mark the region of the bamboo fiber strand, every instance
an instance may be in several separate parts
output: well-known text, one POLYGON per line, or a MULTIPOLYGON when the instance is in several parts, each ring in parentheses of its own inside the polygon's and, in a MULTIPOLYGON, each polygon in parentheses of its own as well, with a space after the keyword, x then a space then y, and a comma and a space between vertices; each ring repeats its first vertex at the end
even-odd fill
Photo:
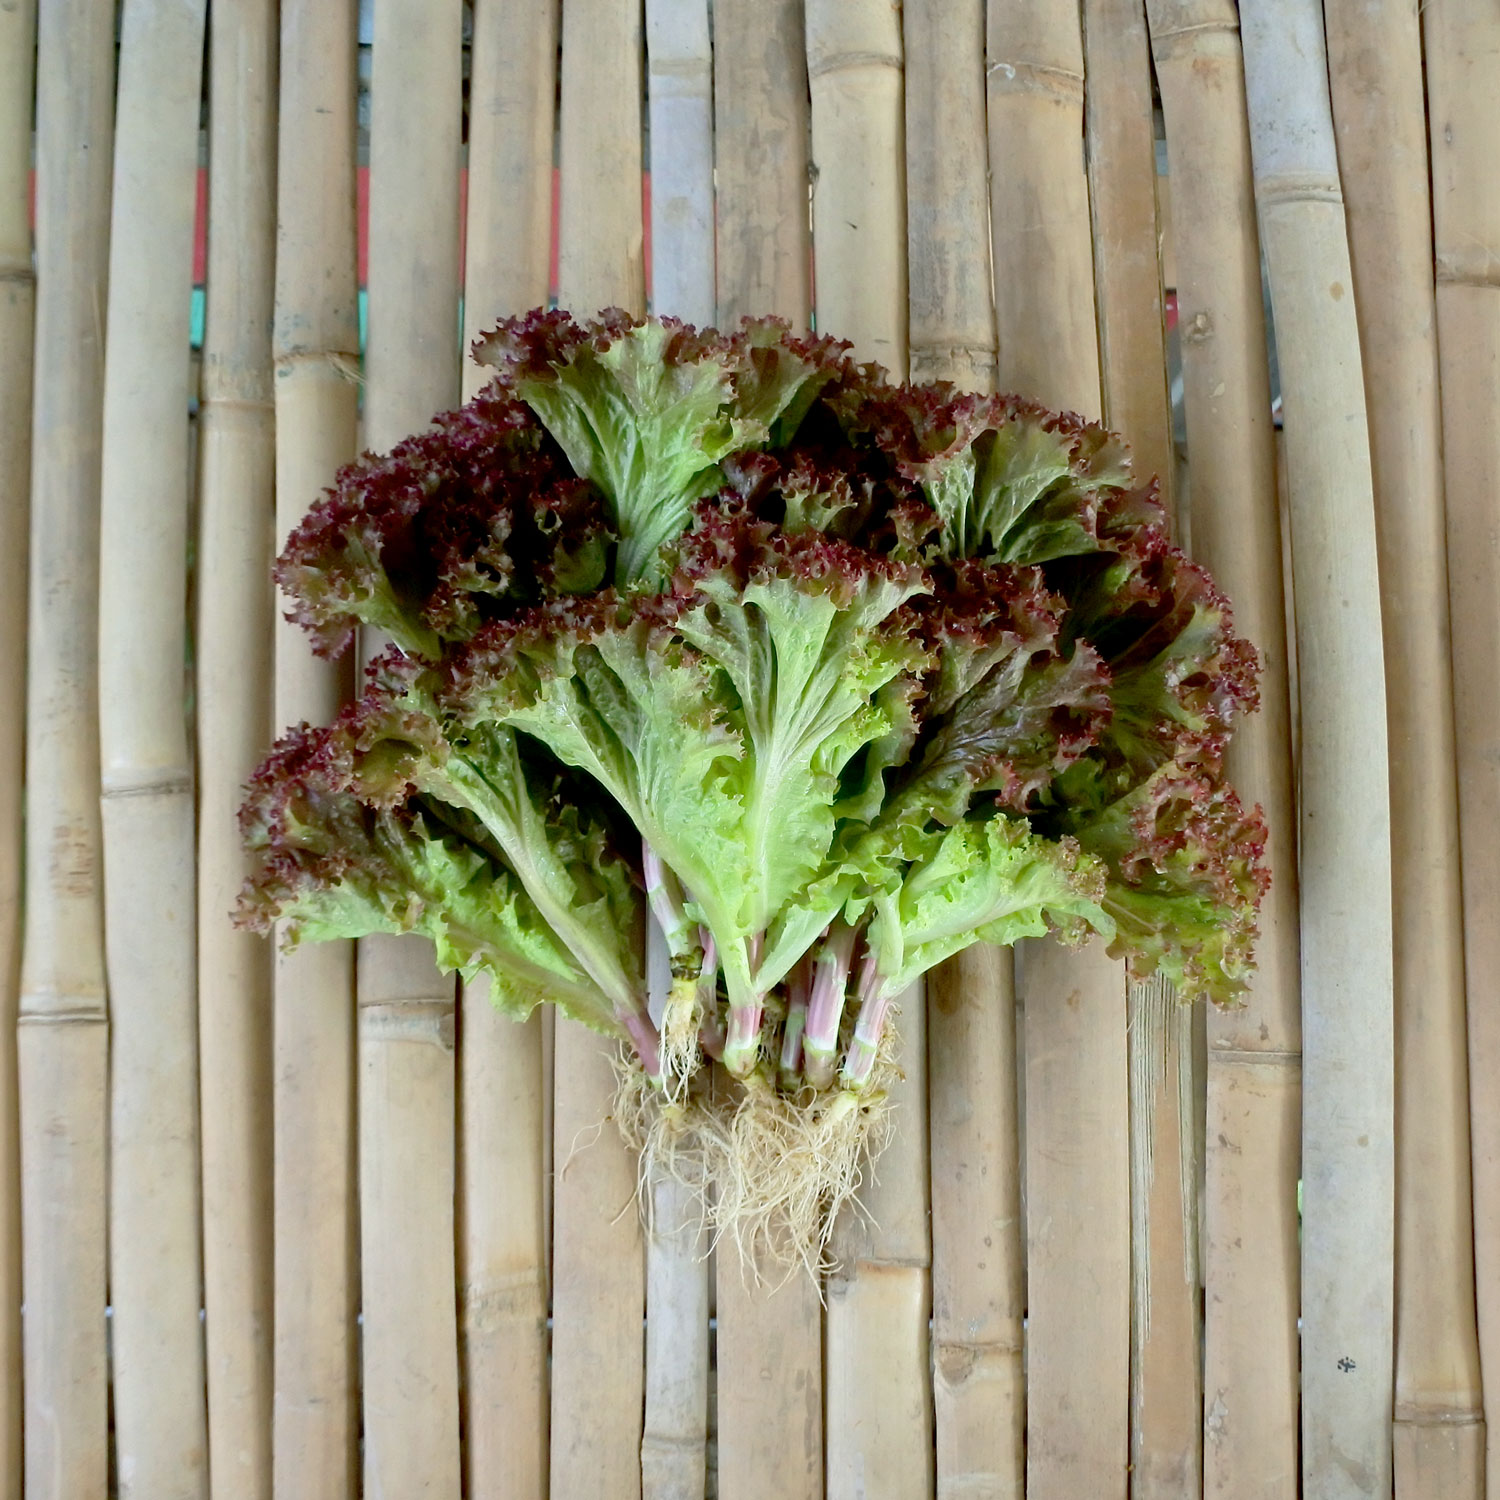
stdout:
POLYGON ((463 396, 467 400, 493 375, 468 357, 469 345, 501 316, 518 314, 548 301, 559 0, 480 0, 474 7, 469 100, 469 165, 465 251, 463 396))
POLYGON ((201 406, 201 496, 196 680, 199 801, 198 884, 198 980, 210 1487, 217 1500, 270 1500, 272 1280, 272 951, 262 938, 232 929, 228 916, 248 871, 234 817, 243 785, 271 737, 275 445, 270 332, 274 290, 277 36, 275 4, 263 1, 214 11, 210 34, 210 175, 208 277, 201 406))
POLYGON ((113 193, 101 490, 100 695, 106 942, 111 1019, 110 1272, 115 1451, 122 1493, 185 1500, 207 1495, 207 1463, 201 1304, 196 1006, 194 799, 184 699, 188 493, 189 313, 205 5, 132 0, 123 10, 113 193))
MULTIPOLYGON (((277 957, 275 972, 274 1194, 276 1203, 273 1436, 273 1491, 279 1500, 322 1500, 353 1495, 356 1478, 355 1258, 353 952, 349 943, 319 943, 277 957)), ((283 0, 281 18, 277 252, 273 347, 275 366, 277 534, 282 539, 355 450, 358 338, 355 274, 355 18, 353 6, 283 0)), ((276 635, 274 722, 329 722, 349 690, 349 669, 316 661, 300 631, 282 621, 276 635)))
POLYGON ((647 0, 645 8, 648 101, 651 151, 652 309, 656 314, 674 316, 699 326, 713 324, 715 309, 712 58, 707 0, 647 0))
POLYGON ((18 1036, 24 1297, 25 1491, 37 1500, 104 1495, 107 1482, 107 1383, 105 1330, 107 1037, 102 920, 97 679, 98 520, 105 306, 114 84, 114 6, 104 0, 60 0, 38 13, 35 370, 33 392, 27 737, 26 903, 18 1036))
MULTIPOLYGON (((461 986, 459 1022, 459 1255, 461 1383, 465 1492, 505 1500, 541 1500, 547 1489, 548 1427, 548 1355, 544 1089, 541 1014, 516 1024, 491 1005, 488 980, 461 986)), ((476 7, 471 67, 469 165, 465 273, 465 346, 496 318, 546 303, 548 281, 558 15, 556 0, 494 3, 476 7)), ((465 395, 472 395, 489 373, 466 357, 463 368, 465 395)))
MULTIPOLYGON (((557 1019, 554 1050, 553 1337, 550 1473, 553 1494, 632 1500, 641 1494, 640 1445, 642 1436, 644 1252, 635 1201, 636 1163, 609 1116, 615 1088, 611 1044, 572 1021, 557 1019)), ((561 305, 585 316, 611 304, 639 316, 645 306, 640 115, 642 44, 638 6, 623 0, 575 0, 563 13, 560 122, 559 293, 561 305)))
POLYGON ((1206 1285, 1204 1340, 1204 1491, 1209 1498, 1239 1496, 1246 1489, 1287 1500, 1297 1493, 1298 1125, 1300 1094, 1299 960, 1287 642, 1271 407, 1243 74, 1235 6, 1228 0, 1149 0, 1151 39, 1167 132, 1192 505, 1192 549, 1232 599, 1237 629, 1258 647, 1263 665, 1260 712, 1239 726, 1227 757, 1230 777, 1248 804, 1259 804, 1267 815, 1273 883, 1261 912, 1256 974, 1243 1008, 1209 1013, 1203 1259, 1206 1285))
POLYGON ((1493 1084, 1500 1066, 1500 951, 1495 914, 1500 904, 1500 859, 1493 840, 1500 804, 1495 752, 1500 736, 1495 660, 1500 640, 1500 580, 1493 530, 1493 501, 1500 488, 1500 268, 1500 192, 1494 169, 1500 114, 1492 83, 1500 60, 1500 15, 1486 5, 1434 0, 1422 10, 1435 230, 1436 299, 1445 473, 1467 984, 1468 1053, 1472 1142, 1474 1242, 1479 1340, 1485 1391, 1487 1497, 1500 1497, 1500 1135, 1500 1095, 1493 1084))
POLYGON ((0 14, 0 769, 0 1057, 0 1393, 0 1500, 20 1500, 22 1471, 21 1199, 16 1044, 21 955, 21 915, 26 674, 27 548, 33 334, 35 295, 28 199, 36 27, 35 4, 28 1, 0 14))
POLYGON ((802 0, 716 0, 713 12, 714 122, 717 234, 717 323, 726 329, 746 315, 779 314, 799 329, 808 325, 811 309, 808 128, 809 108, 802 0))
POLYGON ((995 310, 991 286, 985 108, 983 0, 944 5, 934 0, 908 0, 903 11, 910 363, 912 380, 946 379, 967 390, 992 391, 996 362, 995 310))
POLYGON ((1016 1041, 1012 954, 989 945, 978 945, 935 970, 927 979, 933 1254, 933 1356, 938 1497, 991 1496, 998 1500, 1020 1500, 1024 1492, 1026 1397, 1024 1367, 1025 1272, 1020 1193, 1020 1149, 1016 1083, 1016 1041))
MULTIPOLYGON (((364 1492, 457 1495, 460 1484, 455 1236, 455 980, 438 973, 430 940, 415 936, 367 936, 357 946, 364 1492)), ((384 0, 375 10, 371 89, 370 192, 365 428, 367 446, 383 452, 457 402, 460 365, 454 342, 458 311, 459 156, 461 113, 462 13, 458 0, 384 0)), ((360 644, 368 657, 386 644, 365 630, 360 644)))
POLYGON ((1368 429, 1344 215, 1329 107, 1321 9, 1310 0, 1247 0, 1241 11, 1256 193, 1270 280, 1284 405, 1295 577, 1300 724, 1302 983, 1304 1034, 1302 1308, 1302 1469, 1307 1494, 1332 1497, 1385 1494, 1391 1481, 1393 1167, 1391 885, 1386 714, 1368 429))
MULTIPOLYGON (((713 13, 714 125, 717 232, 717 323, 729 328, 745 315, 777 314, 803 330, 811 315, 807 66, 801 0, 716 0, 713 13)), ((791 1500, 820 1500, 824 1492, 822 1309, 813 1280, 797 1275, 776 1288, 752 1284, 730 1255, 716 1261, 718 1474, 720 1500, 757 1500, 770 1493, 791 1500)))
POLYGON ((1325 7, 1335 125, 1345 192, 1369 421, 1388 680, 1396 1001, 1397 1163, 1395 1490, 1399 1500, 1428 1494, 1483 1500, 1484 1434, 1476 1322, 1458 820, 1430 207, 1420 24, 1415 6, 1368 7, 1341 0, 1325 7))

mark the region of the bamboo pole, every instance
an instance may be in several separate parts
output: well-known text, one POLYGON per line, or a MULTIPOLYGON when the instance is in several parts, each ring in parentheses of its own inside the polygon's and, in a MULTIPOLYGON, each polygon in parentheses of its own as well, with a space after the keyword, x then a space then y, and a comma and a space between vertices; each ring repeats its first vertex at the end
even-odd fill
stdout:
MULTIPOLYGON (((1124 976, 1097 945, 1069 954, 1049 944, 1031 944, 1018 958, 1018 997, 1025 1007, 1025 1161, 1028 1214, 1027 1493, 1037 1500, 1086 1492, 1101 1497, 1124 1494, 1128 1445, 1129 1349, 1129 1235, 1124 976)), ((1065 0, 1019 9, 990 0, 987 27, 987 115, 990 141, 992 237, 999 347, 999 384, 1057 407, 1096 415, 1101 405, 1088 187, 1082 152, 1084 83, 1081 28, 1077 5, 1065 0)))
POLYGON ((938 1496, 990 1495, 997 1500, 1021 1500, 1024 1490, 1026 1400, 1023 1331, 1025 1299, 1016 1082, 1016 1040, 1012 954, 984 944, 939 967, 928 980, 933 1269, 933 1324, 938 1496))
MULTIPOLYGON (((939 967, 928 980, 929 1129, 931 1142, 933 1391, 938 1495, 1022 1496, 1024 1486, 1025 1391, 1023 1366, 1024 1262, 1020 1208, 1013 963, 1011 952, 983 945, 939 967)), ((952 7, 921 0, 903 9, 911 365, 914 379, 947 379, 965 389, 993 390, 996 364, 995 312, 989 272, 989 215, 984 67, 985 23, 983 0, 952 7)))
POLYGON ((1263 308, 1237 15, 1233 0, 1149 0, 1151 38, 1167 133, 1192 503, 1192 547, 1233 601, 1237 629, 1257 645, 1262 658, 1261 711, 1239 727, 1228 754, 1229 775, 1246 800, 1266 812, 1273 883, 1261 913, 1256 975, 1243 1008, 1209 1013, 1203 1262, 1206 1282, 1204 1488, 1210 1498, 1255 1493, 1289 1500, 1297 1494, 1298 1138, 1300 1083, 1299 961, 1286 614, 1263 308))
POLYGON ((103 402, 99 677, 107 976, 111 1009, 110 1274, 116 1462, 127 1492, 188 1498, 206 1494, 206 1422, 202 1342, 194 916, 194 801, 184 695, 187 532, 189 321, 205 6, 134 0, 123 11, 110 249, 107 352, 103 402))
POLYGON ((18 1036, 24 1297, 25 1490, 38 1500, 104 1497, 107 1482, 106 1245, 107 1024, 102 920, 97 679, 98 520, 105 300, 114 90, 114 6, 104 0, 63 0, 39 12, 37 66, 37 289, 33 399, 27 737, 26 900, 18 1036))
MULTIPOLYGON (((553 1494, 632 1500, 641 1494, 640 1445, 642 1437, 644 1250, 635 1202, 636 1164, 609 1117, 615 1090, 611 1043, 574 1022, 557 1019, 554 1045, 553 1338, 550 1471, 553 1494)), ((561 305, 584 315, 613 304, 639 316, 645 306, 640 116, 642 60, 639 6, 626 0, 578 0, 563 11, 560 119, 559 287, 561 305)))
POLYGON ((1492 84, 1500 57, 1500 17, 1492 7, 1455 0, 1430 0, 1423 13, 1435 233, 1436 300, 1447 511, 1448 564, 1452 626, 1466 965, 1475 1259, 1481 1361, 1485 1386, 1487 1496, 1500 1498, 1500 1100, 1493 1083, 1500 1065, 1500 939, 1494 914, 1500 905, 1500 855, 1493 840, 1500 804, 1496 749, 1500 742, 1500 712, 1493 652, 1500 641, 1500 579, 1491 514, 1500 479, 1500 281, 1500 190, 1494 170, 1500 113, 1492 84))
POLYGON ((799 328, 807 326, 811 309, 811 270, 808 195, 809 163, 808 149, 809 109, 801 0, 716 0, 713 13, 714 127, 717 229, 717 298, 719 327, 729 327, 746 315, 780 314, 799 328))
POLYGON ((464 1381, 464 1459, 467 1493, 503 1500, 543 1500, 547 1493, 548 1408, 546 1251, 541 1172, 543 1157, 541 1017, 517 1025, 491 1004, 487 979, 463 987, 459 1035, 462 1341, 464 1381))
POLYGON ((904 111, 900 14, 888 1, 807 0, 805 11, 807 69, 811 99, 812 217, 818 269, 814 294, 819 332, 850 340, 858 359, 878 361, 900 379, 906 378, 907 355, 904 111))
POLYGON ((0 1037, 0 1394, 0 1500, 20 1500, 22 1472, 21 1198, 16 1043, 20 982, 26 672, 27 550, 35 293, 28 195, 36 34, 35 4, 28 1, 0 14, 0 768, 0 1037))
POLYGON ((999 385, 1053 406, 1097 417, 1101 406, 1088 183, 1082 154, 1084 89, 1081 28, 1077 0, 1051 0, 1024 7, 988 0, 986 49, 987 119, 990 147, 992 256, 999 337, 999 385))
MULTIPOLYGON (((457 1495, 460 1487, 455 1239, 455 980, 438 973, 430 940, 414 937, 369 936, 357 944, 364 1492, 457 1495)), ((385 451, 457 401, 460 363, 454 340, 457 325, 462 13, 458 0, 387 0, 376 8, 372 62, 365 436, 370 449, 385 451)), ((361 645, 369 656, 386 644, 364 631, 361 645)))
MULTIPOLYGON (((727 328, 746 315, 780 314, 798 329, 807 327, 811 312, 807 66, 801 0, 716 0, 713 16, 714 134, 717 228, 717 322, 727 328)), ((718 1259, 716 1282, 717 1327, 716 1362, 718 1483, 721 1500, 757 1500, 770 1493, 791 1500, 823 1500, 823 1360, 822 1315, 818 1291, 810 1278, 797 1275, 776 1288, 750 1284, 731 1255, 718 1259)))
POLYGON ((858 1206, 845 1209, 832 1246, 838 1265, 827 1281, 827 1492, 831 1500, 919 1500, 934 1494, 934 1424, 929 1323, 931 1300, 925 1017, 923 986, 917 983, 903 994, 898 1019, 900 1079, 890 1088, 892 1139, 860 1190, 858 1206))
POLYGON ((465 246, 463 396, 467 400, 494 374, 467 356, 472 341, 501 317, 546 304, 548 294, 555 117, 556 70, 560 0, 479 0, 474 9, 469 101, 468 189, 465 246))
POLYGON ((912 380, 944 379, 968 390, 992 391, 996 364, 995 313, 989 262, 987 147, 985 131, 984 0, 944 5, 935 0, 909 0, 903 11, 910 357, 912 380))
MULTIPOLYGON (((461 987, 459 1037, 459 1236, 464 1475, 467 1493, 505 1500, 541 1500, 547 1491, 548 1409, 546 1133, 541 1014, 520 1025, 506 1018, 490 1002, 487 980, 461 987)), ((546 303, 548 290, 558 14, 556 0, 535 4, 480 4, 475 11, 471 70, 469 162, 465 272, 465 346, 497 317, 546 303)), ((465 396, 477 390, 490 374, 466 357, 463 368, 465 396)))
MULTIPOLYGON (((706 1491, 709 1388, 709 1278, 708 1249, 696 1187, 664 1173, 653 1173, 646 1187, 651 1196, 651 1217, 646 1242, 645 1400, 641 1456, 642 1494, 649 1500, 703 1500, 706 1491)), ((671 987, 670 956, 658 924, 651 918, 647 936, 648 977, 653 1014, 660 1015, 671 987)))
POLYGON ((1196 1497, 1201 1494, 1202 1389, 1200 1375, 1201 1328, 1198 1265, 1198 1164, 1193 1009, 1180 1001, 1172 984, 1159 977, 1128 986, 1128 1053, 1130 1108, 1130 1184, 1132 1241, 1131 1494, 1140 1497, 1196 1497))
MULTIPOLYGON (((275 960, 274 1192, 276 1205, 273 1436, 273 1490, 279 1500, 325 1500, 354 1494, 356 1470, 354 1112, 353 949, 346 943, 309 944, 275 960)), ((277 532, 283 538, 355 449, 358 345, 355 248, 355 6, 283 0, 281 14, 277 256, 274 318, 277 532)), ((275 723, 328 722, 348 692, 350 672, 315 661, 301 632, 282 621, 275 642, 275 723)))
POLYGON ((707 0, 648 0, 645 7, 648 99, 651 150, 652 308, 659 315, 671 315, 700 326, 712 324, 715 312, 712 57, 707 0))
POLYGON ((198 979, 210 1486, 216 1500, 271 1500, 272 1196, 272 951, 262 938, 233 929, 227 916, 249 871, 235 821, 243 786, 271 737, 273 594, 270 577, 275 497, 275 459, 270 328, 274 293, 277 46, 276 6, 266 1, 215 10, 210 33, 210 177, 207 305, 200 412, 201 484, 196 690, 199 800, 198 863, 198 979))
MULTIPOLYGON (((1136 1497, 1196 1495, 1200 1489, 1202 1408, 1196 1221, 1197 1197, 1190 1012, 1173 1015, 1175 994, 1154 984, 1128 986, 1132 1224, 1131 1487, 1136 1497)), ((1132 444, 1138 476, 1157 477, 1169 506, 1173 474, 1156 196, 1155 146, 1148 38, 1143 0, 1082 0, 1086 91, 1086 139, 1104 418, 1132 444)))
MULTIPOLYGON (((854 1208, 847 1211, 834 1249, 839 1268, 829 1280, 826 1330, 827 1494, 834 1500, 856 1495, 918 1497, 932 1493, 933 1402, 928 1326, 931 1292, 926 1155, 924 1012, 920 987, 909 992, 901 1022, 905 1081, 893 1090, 894 1138, 861 1201, 877 1227, 862 1224, 854 1208)), ((813 226, 817 257, 814 295, 819 329, 852 341, 856 359, 878 361, 904 380, 907 361, 907 293, 903 58, 899 11, 880 0, 859 7, 812 0, 805 13, 813 163, 813 226)))
POLYGON ((1334 117, 1346 200, 1369 423, 1389 692, 1397 1089, 1396 1351, 1394 1460, 1396 1495, 1483 1499, 1484 1431, 1476 1322, 1457 792, 1443 497, 1432 244, 1420 25, 1416 4, 1356 5, 1343 0, 1326 7, 1334 117))
MULTIPOLYGON (((713 218, 712 61, 707 0, 646 0, 645 17, 650 138, 653 312, 701 326, 712 323, 715 311, 715 260, 713 218)), ((649 1500, 703 1500, 707 1476, 710 1269, 707 1245, 693 1188, 664 1174, 654 1174, 648 1184, 652 1213, 645 1245, 646 1297, 645 1394, 641 1455, 642 1493, 649 1500)), ((647 961, 653 1012, 659 1015, 671 986, 669 953, 657 922, 648 922, 647 961)))
POLYGON ((1311 1497, 1386 1494, 1391 1482, 1393 1170, 1391 880, 1386 717, 1368 429, 1344 215, 1328 97, 1321 8, 1310 0, 1247 0, 1241 13, 1256 195, 1270 278, 1285 417, 1301 706, 1300 849, 1304 1049, 1302 1275, 1302 1462, 1305 1493, 1311 1497))

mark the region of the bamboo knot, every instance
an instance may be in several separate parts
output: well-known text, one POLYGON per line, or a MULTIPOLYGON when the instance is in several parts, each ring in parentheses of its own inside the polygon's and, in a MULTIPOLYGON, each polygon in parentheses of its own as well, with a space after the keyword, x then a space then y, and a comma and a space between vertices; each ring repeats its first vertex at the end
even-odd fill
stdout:
POLYGON ((435 1044, 451 1052, 455 1045, 455 1001, 441 997, 427 996, 363 1003, 359 1007, 359 1026, 361 1039, 368 1040, 435 1044))
POLYGON ((815 60, 809 58, 808 73, 810 78, 822 77, 835 72, 864 67, 888 67, 900 71, 904 64, 900 54, 870 50, 850 50, 829 53, 815 60))

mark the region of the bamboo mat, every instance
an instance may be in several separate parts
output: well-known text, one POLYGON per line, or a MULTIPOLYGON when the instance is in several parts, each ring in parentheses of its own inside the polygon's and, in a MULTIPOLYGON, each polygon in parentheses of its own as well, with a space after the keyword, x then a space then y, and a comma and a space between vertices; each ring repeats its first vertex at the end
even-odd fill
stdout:
POLYGON ((1500 111, 1500 22, 1488 0, 1361 8, 1342 0, 588 0, 246 0, 205 7, 102 0, 16 0, 0 21, 0 1500, 172 1499, 734 1497, 1500 1500, 1500 1458, 1488 1439, 1500 1377, 1500 1135, 1496 1114, 1500 639, 1500 111), (241 782, 283 725, 330 717, 353 684, 281 620, 268 569, 277 542, 360 447, 383 449, 483 383, 465 345, 496 319, 552 300, 583 316, 609 305, 722 324, 767 312, 844 338, 899 377, 1026 394, 1120 429, 1262 656, 1262 707, 1232 747, 1232 779, 1267 814, 1273 875, 1248 1002, 1205 1016, 1096 953, 971 951, 904 1001, 906 1067, 893 1142, 827 1281, 757 1289, 660 1202, 654 1235, 630 1208, 637 1166, 608 1123, 608 1050, 569 1022, 501 1020, 483 989, 439 978, 424 945, 335 944, 284 955, 226 925, 243 868, 232 821, 241 782))

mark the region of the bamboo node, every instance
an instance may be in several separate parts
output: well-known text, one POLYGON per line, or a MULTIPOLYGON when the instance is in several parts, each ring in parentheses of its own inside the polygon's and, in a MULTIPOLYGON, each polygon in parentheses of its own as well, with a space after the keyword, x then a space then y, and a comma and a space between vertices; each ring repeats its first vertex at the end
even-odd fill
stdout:
POLYGON ((900 54, 868 50, 851 50, 825 54, 816 61, 809 59, 808 73, 810 78, 822 77, 831 73, 862 67, 888 67, 900 70, 904 64, 900 54))
POLYGON ((1301 173, 1286 173, 1256 177, 1255 194, 1257 204, 1262 208, 1302 202, 1318 202, 1342 205, 1344 201, 1340 179, 1320 171, 1301 173))
POLYGON ((1045 64, 996 60, 986 64, 986 78, 993 92, 1040 95, 1065 104, 1082 107, 1084 100, 1084 79, 1081 73, 1045 64))
POLYGON ((450 1052, 455 1047, 455 1000, 438 996, 417 996, 404 999, 361 1003, 359 1007, 360 1036, 365 1041, 434 1043, 450 1052))

